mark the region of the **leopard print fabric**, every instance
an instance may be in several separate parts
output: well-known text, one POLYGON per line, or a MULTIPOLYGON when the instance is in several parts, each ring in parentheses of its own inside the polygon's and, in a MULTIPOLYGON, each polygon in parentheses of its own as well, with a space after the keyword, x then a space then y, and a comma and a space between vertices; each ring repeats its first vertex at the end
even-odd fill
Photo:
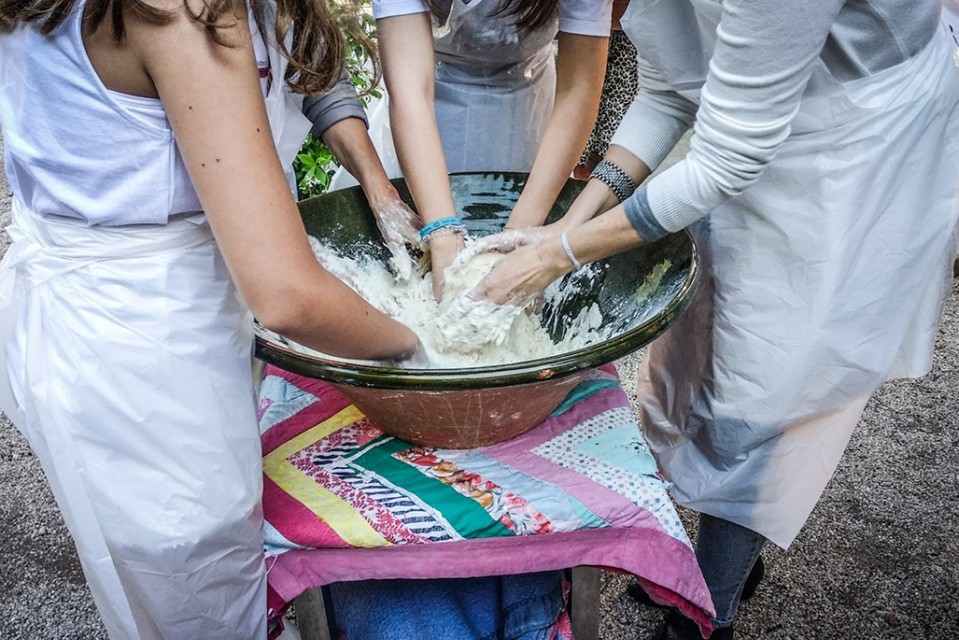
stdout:
POLYGON ((597 119, 579 163, 591 169, 605 156, 609 142, 638 91, 636 50, 624 32, 617 30, 611 31, 606 72, 597 119))

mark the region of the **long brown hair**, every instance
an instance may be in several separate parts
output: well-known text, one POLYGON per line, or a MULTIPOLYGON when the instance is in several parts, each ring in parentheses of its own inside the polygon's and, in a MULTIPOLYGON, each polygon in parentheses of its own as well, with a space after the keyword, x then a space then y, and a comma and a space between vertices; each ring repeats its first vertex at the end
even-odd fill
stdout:
MULTIPOLYGON (((494 15, 510 17, 514 26, 523 31, 533 31, 548 24, 555 14, 560 0, 502 0, 502 5, 494 15)), ((449 15, 453 0, 429 0, 429 5, 434 16, 444 21, 449 15)))
MULTIPOLYGON (((346 37, 350 37, 356 45, 366 50, 375 67, 376 59, 373 45, 363 32, 356 16, 355 0, 337 0, 332 10, 325 0, 277 0, 276 23, 268 26, 274 29, 276 41, 282 53, 289 61, 285 79, 293 90, 305 94, 320 93, 330 88, 341 76, 347 50, 346 37), (292 46, 288 49, 285 44, 286 35, 293 28, 292 46)), ((0 32, 7 32, 22 24, 30 25, 42 34, 52 33, 72 11, 78 0, 0 0, 0 32)), ((145 0, 88 0, 83 26, 87 33, 95 32, 109 15, 111 19, 113 39, 120 41, 125 36, 124 13, 128 10, 151 22, 163 23, 173 19, 175 12, 157 8, 145 0)), ((232 25, 234 7, 239 0, 201 0, 202 6, 197 12, 191 9, 187 0, 183 0, 191 17, 204 25, 211 39, 219 45, 229 46, 221 37, 221 30, 232 25)), ((257 19, 261 19, 254 0, 257 19)))

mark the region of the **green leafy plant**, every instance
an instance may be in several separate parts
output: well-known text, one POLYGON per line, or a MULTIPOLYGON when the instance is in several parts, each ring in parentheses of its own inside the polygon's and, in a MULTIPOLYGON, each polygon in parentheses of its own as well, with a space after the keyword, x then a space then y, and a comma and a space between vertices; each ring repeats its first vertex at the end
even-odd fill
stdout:
MULTIPOLYGON (((310 133, 295 159, 293 166, 300 198, 312 197, 326 192, 333 176, 340 164, 326 145, 310 133)), ((358 92, 365 108, 373 97, 380 98, 383 94, 373 85, 374 75, 372 69, 372 63, 366 51, 351 38, 346 38, 349 46, 345 63, 349 73, 351 82, 358 92)), ((359 26, 368 38, 375 41, 375 21, 371 13, 366 10, 371 0, 365 0, 361 3, 363 10, 358 14, 359 26)))
MULTIPOLYGON (((361 96, 365 107, 372 98, 382 98, 382 93, 372 85, 374 77, 372 69, 372 62, 366 50, 361 47, 352 39, 347 38, 349 49, 346 65, 351 74, 351 82, 361 96)), ((360 30, 374 43, 376 39, 376 29, 375 20, 369 11, 365 10, 358 15, 360 30)), ((366 6, 370 4, 369 0, 365 0, 362 4, 366 6)))
POLYGON ((299 193, 301 198, 322 194, 328 189, 333 175, 339 165, 329 148, 325 145, 321 139, 314 137, 311 132, 294 160, 294 169, 299 193))

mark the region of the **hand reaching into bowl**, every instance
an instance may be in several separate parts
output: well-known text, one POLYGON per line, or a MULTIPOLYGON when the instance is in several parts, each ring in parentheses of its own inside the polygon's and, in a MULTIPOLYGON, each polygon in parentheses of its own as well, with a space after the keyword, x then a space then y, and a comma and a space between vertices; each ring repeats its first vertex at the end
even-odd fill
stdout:
POLYGON ((409 250, 410 247, 422 247, 419 233, 422 223, 419 217, 399 196, 395 189, 387 182, 388 188, 370 198, 369 203, 384 241, 392 256, 391 265, 396 275, 405 280, 410 278, 413 272, 414 262, 409 250))
POLYGON ((430 258, 434 297, 439 301, 443 295, 443 281, 446 268, 450 266, 464 248, 466 243, 466 230, 457 216, 449 216, 434 221, 424 226, 420 233, 427 250, 426 255, 430 258))
POLYGON ((495 304, 522 307, 530 305, 545 289, 552 282, 571 270, 573 266, 563 251, 561 238, 564 228, 558 222, 547 226, 518 229, 508 229, 500 233, 484 237, 470 244, 460 259, 467 260, 476 254, 494 251, 509 254, 502 260, 467 294, 474 299, 485 299, 495 304), (555 248, 559 246, 559 256, 555 255, 555 248))
POLYGON ((386 366, 403 369, 431 369, 431 360, 429 355, 422 342, 418 340, 415 350, 399 358, 385 361, 386 366))
POLYGON ((559 245, 559 238, 519 247, 508 254, 475 288, 466 294, 476 299, 485 299, 495 304, 525 307, 531 304, 546 288, 552 282, 572 270, 572 265, 567 260, 560 247, 558 255, 553 245, 559 245))
POLYGON ((512 228, 507 227, 502 231, 472 240, 464 251, 460 261, 468 260, 477 254, 492 252, 507 253, 521 247, 539 243, 554 235, 558 238, 563 230, 556 223, 542 227, 512 228))

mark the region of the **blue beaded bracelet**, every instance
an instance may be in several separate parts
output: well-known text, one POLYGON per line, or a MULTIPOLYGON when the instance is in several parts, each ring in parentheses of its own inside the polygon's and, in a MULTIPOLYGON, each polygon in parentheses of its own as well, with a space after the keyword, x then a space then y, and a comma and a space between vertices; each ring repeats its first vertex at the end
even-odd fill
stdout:
POLYGON ((441 218, 423 227, 420 231, 421 240, 425 241, 430 234, 442 228, 457 226, 461 226, 461 222, 459 218, 454 216, 441 218))

